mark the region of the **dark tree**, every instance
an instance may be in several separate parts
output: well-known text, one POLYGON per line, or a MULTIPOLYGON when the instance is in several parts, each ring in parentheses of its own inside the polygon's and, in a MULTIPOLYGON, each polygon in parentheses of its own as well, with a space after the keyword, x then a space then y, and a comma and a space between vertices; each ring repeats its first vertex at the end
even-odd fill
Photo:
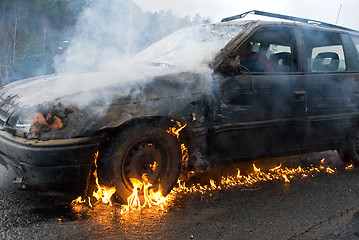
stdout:
POLYGON ((191 25, 203 23, 205 21, 197 14, 192 22, 189 17, 181 18, 168 11, 162 11, 154 13, 144 12, 131 0, 0 0, 0 86, 16 80, 41 75, 54 73, 54 59, 66 59, 60 56, 66 52, 66 48, 75 42, 81 40, 80 35, 85 39, 100 42, 103 47, 119 54, 133 54, 150 45, 161 38, 180 28, 191 25))

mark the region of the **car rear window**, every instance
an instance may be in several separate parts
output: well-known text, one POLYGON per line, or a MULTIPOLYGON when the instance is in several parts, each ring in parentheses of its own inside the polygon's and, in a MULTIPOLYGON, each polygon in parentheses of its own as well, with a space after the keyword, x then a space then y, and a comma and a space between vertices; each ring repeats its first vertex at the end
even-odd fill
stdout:
POLYGON ((317 30, 309 29, 302 29, 303 37, 304 40, 307 58, 308 70, 310 72, 331 72, 346 71, 348 67, 346 66, 344 49, 342 41, 341 34, 334 32, 317 30))

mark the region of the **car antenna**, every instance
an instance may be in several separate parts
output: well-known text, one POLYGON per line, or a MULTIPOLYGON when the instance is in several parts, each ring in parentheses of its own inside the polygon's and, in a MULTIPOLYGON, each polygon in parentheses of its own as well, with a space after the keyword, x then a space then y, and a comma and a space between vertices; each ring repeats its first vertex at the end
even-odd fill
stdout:
POLYGON ((339 8, 336 20, 335 24, 337 24, 337 23, 339 19, 340 14, 342 6, 342 3, 341 3, 339 8))
POLYGON ((243 18, 249 14, 251 14, 269 17, 280 19, 288 20, 292 21, 305 23, 312 24, 334 28, 340 29, 342 30, 353 31, 358 32, 358 31, 340 26, 319 21, 315 20, 297 17, 279 14, 262 11, 255 10, 251 10, 238 15, 233 16, 225 18, 222 19, 221 22, 226 22, 234 20, 243 18))

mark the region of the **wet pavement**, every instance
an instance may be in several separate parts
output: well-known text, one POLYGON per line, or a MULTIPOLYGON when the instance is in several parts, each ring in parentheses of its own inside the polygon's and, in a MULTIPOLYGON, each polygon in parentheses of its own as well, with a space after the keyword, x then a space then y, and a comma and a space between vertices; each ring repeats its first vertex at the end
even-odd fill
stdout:
MULTIPOLYGON (((318 164, 324 156, 332 168, 337 167, 336 173, 332 174, 322 172, 306 178, 294 177, 289 184, 280 180, 256 183, 250 186, 239 186, 226 189, 208 191, 204 193, 181 193, 163 210, 157 207, 133 212, 123 215, 119 203, 112 206, 98 204, 92 208, 82 205, 71 207, 68 200, 54 197, 41 196, 35 193, 14 190, 11 184, 11 174, 0 165, 0 239, 187 239, 359 239, 359 169, 345 170, 336 153, 331 151, 318 154, 312 154, 276 159, 257 161, 258 166, 265 168, 265 164, 282 162, 293 167, 314 164, 318 164)), ((210 178, 217 178, 239 167, 244 167, 237 164, 215 168, 195 175, 190 180, 194 182, 206 182, 210 178)))

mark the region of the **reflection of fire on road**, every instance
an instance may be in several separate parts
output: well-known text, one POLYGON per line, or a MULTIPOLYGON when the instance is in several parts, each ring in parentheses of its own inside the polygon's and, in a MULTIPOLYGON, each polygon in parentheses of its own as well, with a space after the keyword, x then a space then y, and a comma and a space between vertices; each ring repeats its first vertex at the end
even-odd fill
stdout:
MULTIPOLYGON (((253 165, 253 172, 246 174, 242 174, 238 168, 236 175, 223 176, 220 180, 216 180, 211 179, 207 184, 195 184, 191 186, 186 186, 186 182, 178 180, 178 184, 166 197, 162 196, 161 186, 157 186, 157 190, 153 190, 152 185, 148 180, 147 174, 142 174, 142 179, 130 178, 130 180, 133 186, 133 191, 127 200, 127 205, 123 205, 121 212, 122 214, 141 209, 146 207, 150 208, 154 206, 158 206, 162 209, 170 204, 175 197, 181 193, 204 193, 208 191, 219 190, 239 186, 249 186, 257 183, 276 180, 290 183, 291 179, 313 177, 315 173, 325 173, 332 174, 336 172, 336 169, 333 169, 325 163, 324 157, 321 161, 319 166, 299 167, 293 168, 285 167, 281 164, 276 167, 272 168, 267 171, 263 171, 254 164, 253 165)), ((97 198, 97 203, 102 201, 103 203, 112 205, 110 198, 116 191, 115 187, 109 188, 99 185, 96 168, 94 173, 97 189, 92 195, 97 198)), ((186 125, 176 122, 178 127, 169 127, 168 133, 179 138, 179 133, 186 125)), ((188 159, 188 151, 184 144, 181 144, 182 156, 182 161, 187 163, 188 159)), ((74 206, 81 203, 86 203, 91 206, 90 200, 84 200, 80 197, 73 201, 71 205, 74 206)), ((352 169, 354 165, 348 165, 345 169, 352 169)), ((95 160, 95 166, 97 167, 96 160, 97 162, 98 153, 96 153, 95 160)), ((150 168, 156 168, 157 164, 156 161, 150 168)))

